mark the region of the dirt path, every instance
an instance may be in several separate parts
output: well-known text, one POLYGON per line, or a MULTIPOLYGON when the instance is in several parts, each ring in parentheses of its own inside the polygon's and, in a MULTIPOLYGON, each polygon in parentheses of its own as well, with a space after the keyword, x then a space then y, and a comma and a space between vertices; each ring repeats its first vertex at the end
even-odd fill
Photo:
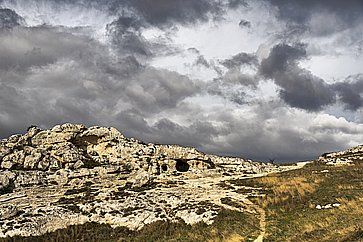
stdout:
POLYGON ((260 224, 260 230, 261 230, 260 234, 254 242, 263 242, 263 239, 265 235, 266 231, 266 215, 265 210, 257 205, 256 204, 255 208, 259 214, 260 224))

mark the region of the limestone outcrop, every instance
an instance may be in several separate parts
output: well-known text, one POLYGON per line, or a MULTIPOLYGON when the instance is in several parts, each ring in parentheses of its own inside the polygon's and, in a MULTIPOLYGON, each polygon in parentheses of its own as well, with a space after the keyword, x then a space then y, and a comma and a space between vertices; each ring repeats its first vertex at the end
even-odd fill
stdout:
POLYGON ((317 159, 321 162, 327 163, 329 165, 342 165, 351 163, 357 161, 363 161, 363 145, 358 145, 360 146, 353 147, 346 150, 337 152, 326 153, 321 156, 317 159))
POLYGON ((105 223, 115 227, 124 226, 130 229, 140 229, 146 224, 161 220, 177 221, 181 219, 189 223, 205 222, 211 224, 221 208, 238 209, 222 203, 223 198, 227 197, 243 203, 248 195, 235 192, 239 188, 228 186, 221 187, 227 180, 241 177, 280 171, 287 169, 274 165, 254 162, 240 158, 231 158, 205 154, 193 148, 173 145, 161 145, 147 144, 132 138, 127 138, 114 128, 98 127, 87 127, 77 124, 62 124, 47 130, 42 130, 36 127, 30 127, 24 135, 15 135, 0 141, 0 237, 25 236, 39 235, 72 225, 88 222, 105 223))

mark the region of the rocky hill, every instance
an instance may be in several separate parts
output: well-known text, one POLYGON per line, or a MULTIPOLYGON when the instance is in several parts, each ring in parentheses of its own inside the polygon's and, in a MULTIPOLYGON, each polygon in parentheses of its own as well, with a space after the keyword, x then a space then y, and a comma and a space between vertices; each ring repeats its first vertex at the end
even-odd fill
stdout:
POLYGON ((319 161, 324 162, 331 165, 340 165, 348 163, 351 163, 355 161, 363 161, 363 145, 358 145, 360 146, 353 147, 348 149, 344 151, 334 152, 330 153, 326 153, 319 157, 319 161))
POLYGON ((193 148, 174 145, 163 145, 147 144, 132 138, 127 138, 114 128, 98 127, 87 127, 77 124, 63 124, 46 131, 32 126, 24 135, 15 135, 0 141, 0 241, 174 241, 178 239, 185 241, 261 241, 265 238, 270 241, 358 241, 363 232, 359 225, 363 223, 362 191, 363 187, 363 145, 342 152, 326 153, 315 161, 282 166, 251 161, 242 158, 224 157, 205 154, 193 148), (348 218, 342 223, 338 222, 338 218, 348 218))
POLYGON ((228 180, 282 171, 290 168, 254 162, 240 158, 221 157, 202 153, 195 149, 173 145, 162 145, 146 144, 134 139, 127 138, 114 128, 96 127, 87 128, 83 125, 73 124, 56 125, 51 130, 42 130, 36 127, 30 127, 24 135, 15 135, 0 141, 0 237, 26 236, 37 236, 73 225, 91 222, 107 224, 113 227, 126 227, 131 230, 137 230, 148 224, 158 221, 183 221, 188 224, 202 222, 210 224, 222 209, 243 210, 255 212, 253 207, 249 206, 247 195, 235 191, 239 188, 228 184, 228 180))

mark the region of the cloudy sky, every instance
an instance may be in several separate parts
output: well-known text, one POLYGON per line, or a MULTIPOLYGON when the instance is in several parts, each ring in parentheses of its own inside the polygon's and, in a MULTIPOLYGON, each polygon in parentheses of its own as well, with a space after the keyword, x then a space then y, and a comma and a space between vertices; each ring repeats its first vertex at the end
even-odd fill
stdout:
POLYGON ((250 0, 52 0, 0 0, 0 138, 26 130, 32 123, 46 129, 60 123, 73 122, 89 125, 114 126, 128 136, 155 143, 171 143, 192 146, 206 152, 263 160, 294 161, 313 158, 322 153, 342 149, 363 143, 363 0, 250 0))

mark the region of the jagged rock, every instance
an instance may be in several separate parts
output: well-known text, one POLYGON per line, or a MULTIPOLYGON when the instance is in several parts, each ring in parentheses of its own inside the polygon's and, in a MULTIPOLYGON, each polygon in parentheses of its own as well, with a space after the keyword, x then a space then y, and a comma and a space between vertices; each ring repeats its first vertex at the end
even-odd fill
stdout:
POLYGON ((21 135, 19 134, 14 134, 16 135, 11 135, 8 139, 7 137, 7 142, 10 143, 14 143, 18 142, 18 141, 21 137, 21 135))
POLYGON ((41 160, 42 156, 42 154, 37 152, 38 151, 34 150, 30 154, 25 157, 24 166, 25 169, 33 169, 38 168, 38 165, 41 160))
POLYGON ((53 144, 62 143, 69 141, 75 137, 75 133, 69 132, 63 133, 59 132, 45 131, 41 131, 32 138, 32 144, 36 146, 39 145, 49 145, 53 144))
POLYGON ((25 159, 25 154, 23 150, 17 150, 7 155, 2 159, 1 168, 6 169, 11 169, 15 166, 22 167, 24 163, 25 159))
POLYGON ((4 144, 0 143, 0 163, 2 159, 2 158, 7 155, 11 152, 11 149, 7 147, 4 146, 4 144))
POLYGON ((30 139, 32 138, 41 131, 41 129, 35 126, 31 126, 33 127, 28 128, 28 130, 26 134, 25 135, 26 137, 30 139))
POLYGON ((52 128, 50 131, 60 133, 58 132, 67 133, 79 133, 86 129, 86 128, 87 127, 82 124, 73 124, 68 123, 61 125, 57 125, 52 128))
POLYGON ((8 159, 7 160, 3 160, 1 164, 1 168, 6 169, 11 169, 15 164, 14 162, 8 159))
POLYGON ((86 158, 82 156, 82 151, 81 151, 73 144, 69 142, 64 142, 60 143, 54 144, 50 152, 53 157, 54 157, 63 163, 74 163, 78 161, 86 158))
POLYGON ((329 165, 346 165, 351 163, 355 161, 363 161, 363 145, 358 145, 360 146, 353 147, 344 151, 334 152, 330 153, 326 153, 319 157, 318 161, 325 163, 329 165))

